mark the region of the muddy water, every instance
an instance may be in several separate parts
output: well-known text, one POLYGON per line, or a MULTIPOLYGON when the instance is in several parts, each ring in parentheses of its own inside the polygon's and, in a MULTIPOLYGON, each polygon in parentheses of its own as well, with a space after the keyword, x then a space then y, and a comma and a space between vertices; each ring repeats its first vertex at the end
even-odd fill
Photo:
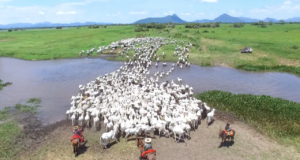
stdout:
MULTIPOLYGON (((39 108, 41 115, 51 122, 57 121, 65 117, 65 111, 70 108, 70 99, 72 95, 78 95, 78 84, 86 84, 97 77, 116 70, 124 63, 120 62, 113 62, 100 59, 73 59, 59 60, 37 61, 27 61, 10 58, 0 58, 0 78, 5 82, 10 82, 14 83, 0 91, 0 110, 7 106, 11 106, 19 102, 35 97, 40 97, 42 101, 42 107, 39 108)), ((261 73, 240 71, 232 68, 212 67, 201 67, 193 65, 189 68, 184 67, 183 69, 176 67, 174 71, 169 76, 162 78, 162 81, 174 79, 174 82, 177 82, 177 77, 182 78, 184 84, 194 87, 194 93, 198 93, 210 90, 220 90, 229 91, 235 93, 243 93, 259 95, 269 95, 275 97, 279 97, 296 102, 300 102, 300 78, 290 74, 273 72, 261 73)), ((165 67, 160 63, 159 67, 152 67, 150 73, 154 75, 154 71, 168 71, 171 67, 170 63, 165 67)))

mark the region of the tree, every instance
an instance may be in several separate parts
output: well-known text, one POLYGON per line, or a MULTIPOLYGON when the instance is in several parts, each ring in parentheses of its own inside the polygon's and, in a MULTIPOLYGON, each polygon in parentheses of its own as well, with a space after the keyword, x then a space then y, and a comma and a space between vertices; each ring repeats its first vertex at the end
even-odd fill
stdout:
POLYGON ((284 25, 285 23, 285 21, 284 20, 281 20, 280 19, 279 24, 284 25))
POLYGON ((269 23, 269 25, 272 25, 273 23, 274 22, 270 20, 269 23))

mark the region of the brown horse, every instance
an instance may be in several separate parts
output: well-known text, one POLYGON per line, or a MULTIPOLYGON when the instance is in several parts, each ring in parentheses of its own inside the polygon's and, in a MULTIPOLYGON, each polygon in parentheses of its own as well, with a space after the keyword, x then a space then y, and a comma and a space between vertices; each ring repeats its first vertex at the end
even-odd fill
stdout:
POLYGON ((235 131, 234 130, 230 130, 233 132, 231 133, 229 133, 225 130, 220 130, 219 134, 219 138, 222 138, 221 144, 220 144, 219 148, 223 146, 221 145, 225 143, 223 142, 226 142, 227 138, 229 140, 230 138, 231 142, 234 142, 235 131))
POLYGON ((78 155, 79 151, 78 152, 79 148, 80 142, 79 138, 75 138, 71 140, 71 142, 73 147, 73 151, 76 157, 78 155))
MULTIPOLYGON (((144 157, 140 157, 140 160, 156 160, 156 153, 155 152, 153 153, 149 153, 145 155, 145 159, 144 157)), ((137 145, 138 148, 140 149, 144 146, 143 139, 144 138, 138 138, 137 145)))

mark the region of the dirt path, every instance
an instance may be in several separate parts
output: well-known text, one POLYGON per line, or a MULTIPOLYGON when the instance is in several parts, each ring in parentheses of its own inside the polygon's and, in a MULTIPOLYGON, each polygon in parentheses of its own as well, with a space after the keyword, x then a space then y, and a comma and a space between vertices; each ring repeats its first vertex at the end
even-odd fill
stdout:
MULTIPOLYGON (((219 130, 225 126, 225 121, 217 119, 208 129, 204 120, 202 123, 196 131, 191 131, 191 135, 192 139, 186 140, 187 144, 183 143, 176 143, 173 138, 157 137, 153 139, 153 146, 157 151, 157 160, 171 160, 175 159, 184 160, 198 160, 202 159, 215 160, 227 160, 264 159, 277 160, 289 159, 293 160, 300 159, 300 154, 293 147, 285 147, 273 141, 262 135, 244 123, 236 121, 232 123, 232 128, 236 130, 235 143, 231 146, 219 148, 218 149, 221 139, 218 139, 219 130)), ((120 142, 114 144, 108 149, 103 150, 99 144, 100 135, 104 132, 102 128, 100 132, 94 128, 84 131, 84 135, 88 141, 85 147, 81 147, 81 154, 75 158, 71 148, 70 137, 72 136, 70 124, 59 127, 56 129, 46 137, 46 141, 43 141, 35 150, 21 154, 18 158, 27 160, 42 159, 56 159, 67 160, 71 159, 82 160, 131 160, 138 159, 139 153, 138 149, 134 140, 127 142, 122 138, 120 142)))

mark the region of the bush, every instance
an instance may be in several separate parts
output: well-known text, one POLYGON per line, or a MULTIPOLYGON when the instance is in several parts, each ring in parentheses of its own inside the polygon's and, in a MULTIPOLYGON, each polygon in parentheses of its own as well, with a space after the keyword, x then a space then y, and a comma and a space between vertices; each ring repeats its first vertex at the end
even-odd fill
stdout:
POLYGON ((265 25, 261 25, 261 28, 267 28, 267 26, 265 25))
POLYGON ((298 49, 298 46, 297 45, 293 45, 292 48, 294 49, 298 49))
POLYGON ((8 32, 12 32, 12 29, 8 29, 8 32))
POLYGON ((140 32, 149 31, 149 28, 143 28, 139 27, 135 29, 135 32, 140 32))
POLYGON ((208 30, 204 30, 203 33, 209 33, 209 31, 208 30))
POLYGON ((62 27, 56 27, 56 29, 62 29, 62 27))

